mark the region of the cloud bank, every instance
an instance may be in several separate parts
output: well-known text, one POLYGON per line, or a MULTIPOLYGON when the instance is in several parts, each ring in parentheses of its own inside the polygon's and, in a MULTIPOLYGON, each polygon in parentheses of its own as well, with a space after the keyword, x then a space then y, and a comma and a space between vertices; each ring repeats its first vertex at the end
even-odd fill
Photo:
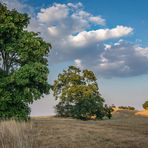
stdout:
MULTIPOLYGON (((40 36, 41 36, 47 41, 52 43, 53 49, 49 57, 49 61, 51 64, 64 62, 69 61, 73 61, 75 65, 81 68, 90 68, 95 71, 97 75, 109 78, 112 77, 128 77, 140 75, 148 73, 148 47, 143 47, 140 45, 122 40, 122 38, 133 34, 133 28, 129 26, 117 25, 112 28, 106 28, 107 21, 100 15, 94 15, 86 11, 82 3, 70 3, 64 4, 54 3, 53 5, 45 8, 41 8, 39 12, 36 13, 36 16, 33 16, 30 22, 28 29, 30 31, 40 32, 40 36), (108 44, 107 45, 107 41, 112 41, 116 43, 108 44), (112 40, 116 38, 116 41, 112 40)), ((7 0, 6 1, 9 7, 10 8, 14 7, 22 12, 26 6, 16 0, 9 1, 7 0)))
POLYGON ((110 78, 111 77, 127 77, 136 76, 144 74, 148 74, 148 47, 144 48, 142 47, 138 44, 136 44, 124 41, 125 40, 119 40, 119 41, 111 45, 107 44, 102 45, 104 50, 99 54, 98 55, 94 55, 93 58, 94 61, 91 64, 90 60, 88 64, 87 59, 83 59, 85 65, 92 66, 92 67, 97 73, 98 75, 110 78))

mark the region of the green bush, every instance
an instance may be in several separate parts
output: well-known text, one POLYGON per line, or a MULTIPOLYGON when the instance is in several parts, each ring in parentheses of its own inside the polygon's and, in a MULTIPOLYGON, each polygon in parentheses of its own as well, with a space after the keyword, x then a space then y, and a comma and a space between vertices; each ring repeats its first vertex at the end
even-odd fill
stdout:
POLYGON ((148 101, 145 101, 143 105, 143 108, 146 110, 148 110, 148 101))

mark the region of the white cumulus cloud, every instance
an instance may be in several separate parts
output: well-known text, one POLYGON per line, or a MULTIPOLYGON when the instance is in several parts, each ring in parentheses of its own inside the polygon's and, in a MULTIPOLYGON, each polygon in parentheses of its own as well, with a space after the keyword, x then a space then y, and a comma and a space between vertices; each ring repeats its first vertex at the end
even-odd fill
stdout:
POLYGON ((67 17, 69 12, 67 11, 69 11, 68 7, 64 4, 54 4, 54 5, 48 8, 42 8, 40 12, 39 12, 37 16, 38 20, 42 22, 46 22, 47 24, 47 22, 52 25, 52 23, 56 21, 60 21, 66 18, 67 17))
POLYGON ((118 26, 112 29, 101 29, 89 31, 84 31, 79 33, 78 35, 74 36, 73 35, 69 36, 69 41, 71 45, 72 43, 72 45, 77 47, 78 46, 82 46, 82 47, 87 45, 90 44, 95 43, 109 39, 117 38, 125 36, 131 33, 132 33, 133 29, 130 27, 118 26))
POLYGON ((77 67, 82 68, 83 68, 82 63, 83 62, 79 59, 75 59, 74 62, 77 67))
MULTIPOLYGON (((94 70, 97 74, 106 77, 115 77, 113 76, 121 77, 125 77, 144 74, 148 73, 148 47, 143 47, 135 43, 126 42, 121 38, 127 36, 133 33, 133 29, 129 26, 118 25, 113 28, 106 28, 106 20, 100 15, 94 15, 86 11, 82 3, 70 3, 64 4, 54 3, 53 5, 46 8, 41 8, 39 12, 37 12, 36 16, 32 16, 28 30, 31 31, 40 32, 40 36, 44 38, 47 41, 52 43, 53 49, 50 55, 49 60, 51 64, 57 62, 55 63, 70 61, 74 61, 75 65, 79 67, 90 68, 94 70), (120 41, 110 44, 107 41, 113 39, 119 40, 120 41), (95 26, 96 29, 91 29, 95 26), (103 26, 103 29, 100 27, 103 26)), ((9 9, 15 8, 23 13, 27 9, 28 5, 20 3, 20 0, 16 0, 8 1, 10 0, 5 0, 5 2, 8 5, 9 9)), ((2 2, 4 0, 0 0, 2 2)))

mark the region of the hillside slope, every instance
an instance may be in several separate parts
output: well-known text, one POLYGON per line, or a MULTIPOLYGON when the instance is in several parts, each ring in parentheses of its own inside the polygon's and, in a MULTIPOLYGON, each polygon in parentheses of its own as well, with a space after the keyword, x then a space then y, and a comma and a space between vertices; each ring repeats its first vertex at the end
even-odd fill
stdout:
POLYGON ((135 116, 136 111, 128 111, 124 110, 126 111, 117 111, 113 113, 113 117, 111 120, 93 121, 82 121, 73 119, 63 118, 57 118, 53 117, 45 118, 34 118, 33 121, 34 128, 37 133, 35 136, 37 145, 40 148, 83 148, 81 147, 90 148, 118 148, 116 147, 125 148, 147 148, 148 142, 147 138, 148 134, 148 118, 140 116, 135 116))

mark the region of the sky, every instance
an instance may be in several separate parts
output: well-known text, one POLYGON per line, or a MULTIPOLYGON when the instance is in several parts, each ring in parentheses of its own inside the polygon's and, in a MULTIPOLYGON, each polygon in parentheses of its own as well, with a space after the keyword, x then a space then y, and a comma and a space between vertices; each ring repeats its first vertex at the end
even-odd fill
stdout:
MULTIPOLYGON (((94 71, 97 77, 99 86, 100 92, 105 99, 106 103, 110 105, 114 104, 118 106, 123 105, 127 106, 128 105, 133 106, 137 109, 142 109, 142 105, 148 98, 148 37, 147 39, 148 31, 148 0, 54 0, 0 0, 0 2, 6 3, 9 9, 16 8, 19 12, 26 13, 31 17, 29 26, 27 27, 28 31, 40 32, 40 36, 46 41, 52 44, 52 49, 48 57, 49 65, 49 83, 52 84, 59 74, 70 65, 74 65, 82 69, 86 68, 94 71)), ((54 107, 56 103, 51 91, 51 94, 46 96, 40 100, 35 102, 31 105, 32 111, 31 115, 35 116, 39 115, 49 115, 54 114, 54 107)))

